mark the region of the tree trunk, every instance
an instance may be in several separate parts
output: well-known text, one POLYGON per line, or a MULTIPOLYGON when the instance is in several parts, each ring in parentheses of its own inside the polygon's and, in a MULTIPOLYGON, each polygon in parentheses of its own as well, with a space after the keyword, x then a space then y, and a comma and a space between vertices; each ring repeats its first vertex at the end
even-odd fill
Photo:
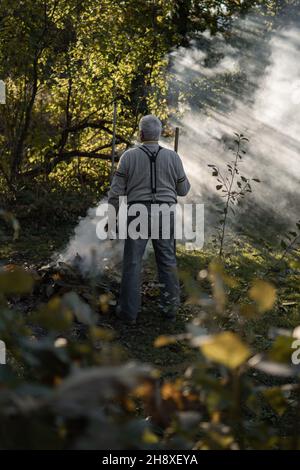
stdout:
POLYGON ((19 132, 12 152, 11 169, 11 174, 10 176, 12 181, 15 180, 21 167, 24 156, 24 149, 30 126, 31 123, 32 113, 38 89, 38 55, 36 55, 33 65, 33 78, 31 94, 30 99, 26 107, 25 111, 25 115, 22 123, 21 123, 19 132))

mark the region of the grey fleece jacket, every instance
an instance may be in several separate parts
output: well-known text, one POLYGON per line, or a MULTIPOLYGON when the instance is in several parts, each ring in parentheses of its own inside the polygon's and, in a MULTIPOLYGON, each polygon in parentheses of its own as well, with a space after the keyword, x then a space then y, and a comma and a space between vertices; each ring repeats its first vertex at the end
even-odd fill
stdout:
MULTIPOLYGON (((141 146, 126 150, 120 159, 117 170, 114 175, 110 190, 108 194, 108 202, 118 209, 118 204, 119 196, 127 195, 127 203, 138 202, 148 202, 152 200, 151 169, 149 157, 140 147, 144 147, 152 153, 156 153, 159 147, 156 143, 145 143, 141 146)), ((155 200, 159 202, 177 203, 177 196, 185 196, 189 192, 190 184, 185 173, 181 159, 177 153, 163 147, 158 154, 156 161, 156 187, 155 200)))

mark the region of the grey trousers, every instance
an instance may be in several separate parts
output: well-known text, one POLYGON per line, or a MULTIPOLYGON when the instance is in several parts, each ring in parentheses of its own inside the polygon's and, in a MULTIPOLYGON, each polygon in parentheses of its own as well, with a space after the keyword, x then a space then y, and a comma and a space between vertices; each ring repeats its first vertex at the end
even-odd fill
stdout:
MULTIPOLYGON (((139 239, 135 240, 128 237, 125 241, 123 263, 121 287, 120 291, 119 308, 125 319, 133 320, 137 318, 141 305, 141 283, 142 259, 149 239, 139 239)), ((179 284, 177 271, 174 238, 174 223, 171 229, 171 237, 167 239, 152 239, 158 272, 158 276, 160 287, 160 303, 163 313, 166 318, 175 316, 179 306, 180 300, 179 284)))

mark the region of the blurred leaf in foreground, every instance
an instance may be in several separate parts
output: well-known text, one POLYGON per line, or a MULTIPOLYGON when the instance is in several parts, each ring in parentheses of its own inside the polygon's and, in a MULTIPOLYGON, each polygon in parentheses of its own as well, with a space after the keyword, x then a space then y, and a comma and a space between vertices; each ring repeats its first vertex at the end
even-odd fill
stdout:
POLYGON ((268 353, 268 358, 273 361, 281 363, 285 363, 290 364, 291 362, 291 357, 293 349, 292 348, 292 344, 294 340, 294 338, 293 337, 283 336, 278 336, 275 340, 271 348, 268 353))
POLYGON ((31 275, 22 268, 18 266, 11 264, 9 268, 5 268, 0 271, 0 292, 6 295, 20 295, 30 293, 32 289, 33 285, 33 279, 31 275))
POLYGON ((157 337, 154 342, 154 347, 158 348, 166 346, 170 344, 173 344, 176 340, 171 336, 162 335, 162 336, 157 337))
POLYGON ((209 359, 218 363, 222 364, 227 367, 231 369, 237 368, 245 362, 249 358, 250 354, 250 350, 247 345, 242 342, 238 335, 234 333, 227 331, 229 332, 223 332, 210 337, 202 343, 200 347, 204 355, 209 359))
POLYGON ((263 394, 269 403, 270 405, 279 416, 283 415, 287 407, 287 401, 280 387, 274 387, 264 390, 263 394))
POLYGON ((258 306, 258 308, 262 313, 266 311, 271 310, 276 300, 276 290, 274 286, 270 283, 263 280, 258 279, 254 281, 252 286, 249 291, 249 295, 250 299, 256 302, 258 306))

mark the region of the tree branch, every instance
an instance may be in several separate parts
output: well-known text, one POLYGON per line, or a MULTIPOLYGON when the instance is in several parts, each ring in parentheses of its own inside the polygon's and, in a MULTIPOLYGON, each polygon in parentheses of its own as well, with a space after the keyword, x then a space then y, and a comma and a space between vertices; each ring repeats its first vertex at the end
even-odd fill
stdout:
MULTIPOLYGON (((110 135, 113 135, 113 131, 108 127, 106 126, 111 124, 110 121, 106 120, 101 120, 92 122, 84 121, 78 124, 65 129, 65 132, 72 133, 78 132, 82 130, 90 128, 91 129, 98 129, 102 130, 110 135)), ((117 140, 122 143, 129 145, 131 145, 131 141, 129 140, 125 137, 119 134, 116 134, 117 140)))
MULTIPOLYGON (((37 166, 32 169, 19 174, 20 177, 34 177, 38 176, 42 174, 50 174, 52 170, 56 167, 56 165, 62 162, 67 162, 73 158, 78 157, 96 159, 100 159, 106 161, 110 161, 112 157, 111 154, 104 154, 91 151, 90 152, 81 150, 74 150, 70 151, 65 151, 58 154, 53 155, 54 158, 47 162, 46 164, 37 166)), ((120 157, 118 154, 116 157, 116 162, 120 157)))

